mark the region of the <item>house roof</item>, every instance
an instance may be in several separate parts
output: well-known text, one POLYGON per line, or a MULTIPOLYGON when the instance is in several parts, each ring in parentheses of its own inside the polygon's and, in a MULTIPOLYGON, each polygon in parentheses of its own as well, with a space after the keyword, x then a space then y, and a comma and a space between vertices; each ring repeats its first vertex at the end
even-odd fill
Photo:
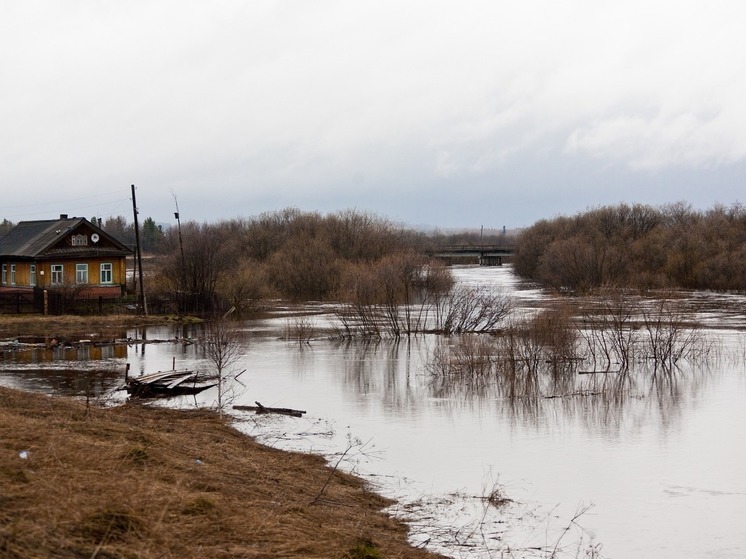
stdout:
POLYGON ((84 218, 68 218, 62 215, 60 219, 52 220, 22 221, 18 223, 13 229, 0 239, 0 256, 5 257, 33 258, 56 257, 67 258, 89 255, 94 251, 99 256, 132 254, 132 250, 118 240, 84 218), (83 229, 97 233, 104 242, 98 244, 94 247, 90 246, 85 247, 69 246, 59 242, 68 235, 83 229))

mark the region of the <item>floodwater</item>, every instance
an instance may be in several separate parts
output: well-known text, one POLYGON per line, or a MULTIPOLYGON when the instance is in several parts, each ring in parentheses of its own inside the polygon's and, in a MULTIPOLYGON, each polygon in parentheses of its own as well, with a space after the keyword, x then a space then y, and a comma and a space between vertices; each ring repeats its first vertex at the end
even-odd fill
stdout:
MULTIPOLYGON (((437 344, 453 342, 433 336, 374 343, 332 341, 319 333, 334 319, 321 305, 307 308, 319 335, 305 345, 285 338, 282 332, 295 319, 282 316, 243 323, 244 354, 231 370, 239 375, 226 394, 230 404, 288 407, 307 411, 302 419, 279 416, 261 416, 233 411, 238 427, 274 447, 323 453, 332 463, 367 478, 381 492, 399 500, 391 511, 411 521, 413 542, 455 557, 573 557, 652 558, 671 557, 746 558, 746 474, 746 297, 695 292, 686 299, 689 317, 698 321, 714 351, 706 363, 686 365, 668 375, 633 372, 623 390, 604 390, 604 375, 577 375, 569 391, 557 392, 548 384, 536 398, 509 399, 499 390, 436 381, 426 368, 437 344), (493 507, 485 498, 494 492, 511 500, 493 507)), ((134 375, 175 368, 211 368, 195 344, 171 342, 49 351, 5 346, 0 364, 0 384, 61 394, 89 394, 115 402, 126 396, 111 390, 122 383, 126 362, 134 375)), ((537 309, 551 301, 547 294, 516 279, 508 268, 453 268, 462 283, 488 285, 514 293, 519 309, 537 309)), ((200 332, 180 327, 159 327, 121 333, 125 338, 156 340, 197 337, 200 332)), ((215 405, 216 391, 158 403, 173 406, 215 405)))

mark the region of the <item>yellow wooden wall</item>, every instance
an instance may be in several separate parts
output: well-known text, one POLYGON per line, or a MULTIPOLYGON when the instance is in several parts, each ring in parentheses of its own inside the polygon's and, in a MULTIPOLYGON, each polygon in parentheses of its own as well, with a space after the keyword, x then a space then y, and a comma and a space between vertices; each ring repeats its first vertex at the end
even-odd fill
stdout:
MULTIPOLYGON (((100 277, 100 263, 112 263, 112 283, 107 285, 126 285, 126 260, 123 256, 113 258, 103 258, 69 261, 45 261, 36 263, 36 286, 41 287, 51 287, 51 265, 56 264, 63 264, 63 270, 64 284, 71 285, 76 284, 76 264, 83 263, 88 264, 88 285, 99 285, 100 277)), ((15 286, 22 287, 30 285, 30 270, 31 262, 17 262, 7 261, 7 282, 5 286, 11 287, 11 265, 15 264, 16 268, 15 281, 15 286)))

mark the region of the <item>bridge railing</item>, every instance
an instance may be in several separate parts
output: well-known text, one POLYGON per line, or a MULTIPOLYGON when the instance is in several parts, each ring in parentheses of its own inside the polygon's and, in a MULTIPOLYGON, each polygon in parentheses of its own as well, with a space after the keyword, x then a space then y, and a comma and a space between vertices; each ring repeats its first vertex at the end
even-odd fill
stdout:
POLYGON ((448 245, 438 246, 430 251, 436 253, 445 252, 493 252, 512 253, 515 247, 503 245, 486 244, 484 245, 448 245))

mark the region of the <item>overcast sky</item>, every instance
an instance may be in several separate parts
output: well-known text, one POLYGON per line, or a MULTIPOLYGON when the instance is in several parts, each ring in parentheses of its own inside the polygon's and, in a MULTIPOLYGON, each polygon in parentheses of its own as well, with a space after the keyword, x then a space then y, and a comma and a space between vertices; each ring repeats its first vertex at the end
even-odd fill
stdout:
POLYGON ((176 195, 183 220, 212 221, 293 207, 325 213, 351 207, 407 224, 447 227, 523 227, 539 219, 621 202, 659 205, 682 200, 702 209, 746 200, 746 4, 740 0, 550 0, 368 1, 154 0, 146 1, 24 0, 0 4, 0 220, 48 219, 63 213, 87 216, 131 215, 130 184, 136 184, 140 215, 171 223, 176 195))

